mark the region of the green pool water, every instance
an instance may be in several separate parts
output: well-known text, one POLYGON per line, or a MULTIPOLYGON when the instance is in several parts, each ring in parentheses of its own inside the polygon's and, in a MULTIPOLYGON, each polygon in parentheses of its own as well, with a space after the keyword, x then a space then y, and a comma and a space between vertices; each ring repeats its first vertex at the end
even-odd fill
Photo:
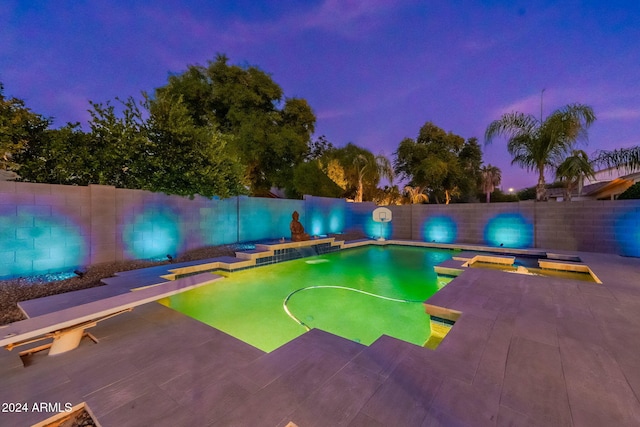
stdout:
POLYGON ((354 341, 368 345, 384 334, 422 346, 430 335, 429 317, 425 312, 422 303, 452 279, 437 276, 432 267, 452 257, 452 251, 396 246, 379 247, 375 246, 340 251, 232 273, 225 278, 206 286, 159 301, 165 305, 223 331, 264 351, 269 352, 306 332, 310 328, 318 328, 354 341), (285 299, 290 316, 283 305, 285 299))

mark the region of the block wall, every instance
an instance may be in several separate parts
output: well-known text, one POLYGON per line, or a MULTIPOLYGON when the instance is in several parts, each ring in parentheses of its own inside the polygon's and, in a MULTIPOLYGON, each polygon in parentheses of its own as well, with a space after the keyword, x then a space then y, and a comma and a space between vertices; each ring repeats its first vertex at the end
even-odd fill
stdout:
POLYGON ((89 187, 70 187, 28 183, 20 183, 0 181, 0 277, 11 277, 53 271, 72 270, 77 267, 91 262, 91 247, 89 243, 92 233, 96 232, 91 225, 92 208, 89 187))
POLYGON ((341 233, 352 226, 346 222, 353 220, 348 215, 350 208, 350 204, 343 199, 339 199, 311 196, 304 196, 304 209, 306 215, 301 216, 301 220, 307 232, 311 235, 326 235, 332 233, 341 233))
POLYGON ((586 201, 566 203, 512 203, 390 206, 394 220, 382 227, 372 220, 373 203, 348 203, 344 200, 306 196, 304 200, 292 200, 240 197, 218 200, 201 197, 189 198, 96 185, 85 187, 9 182, 1 181, 0 186, 0 279, 51 272, 69 271, 82 266, 131 259, 164 258, 203 246, 288 237, 292 211, 297 210, 308 234, 319 235, 357 230, 370 237, 406 239, 443 243, 469 243, 518 248, 527 247, 612 253, 640 258, 640 201, 586 201))
POLYGON ((615 253, 626 256, 640 257, 640 200, 621 200, 619 201, 582 201, 567 203, 549 203, 536 206, 537 241, 538 247, 545 248, 611 253, 615 253))
POLYGON ((421 205, 412 205, 412 239, 438 243, 469 243, 500 247, 522 248, 535 246, 535 231, 533 209, 533 203, 496 203, 492 204, 421 205))
POLYGON ((243 196, 238 198, 238 241, 253 241, 265 239, 278 239, 284 237, 289 239, 291 235, 290 228, 290 223, 292 219, 292 212, 297 211, 300 216, 300 221, 304 226, 306 219, 306 214, 304 210, 304 200, 299 200, 256 198, 243 196))

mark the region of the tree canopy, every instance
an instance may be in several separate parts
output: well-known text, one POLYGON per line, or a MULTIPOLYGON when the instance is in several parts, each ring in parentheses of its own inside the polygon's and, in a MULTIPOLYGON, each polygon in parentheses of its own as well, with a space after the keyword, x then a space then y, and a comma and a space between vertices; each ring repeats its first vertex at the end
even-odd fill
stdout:
POLYGON ((197 127, 216 126, 222 133, 234 137, 229 141, 244 167, 244 178, 253 193, 264 191, 274 186, 284 188, 292 180, 294 167, 302 161, 308 153, 315 126, 315 115, 306 100, 298 98, 284 98, 283 90, 265 72, 254 66, 243 67, 229 64, 226 56, 218 55, 214 61, 210 61, 207 66, 191 65, 184 73, 171 76, 167 84, 155 90, 155 97, 182 98, 185 109, 197 127))
POLYGON ((507 150, 513 157, 512 164, 518 164, 528 170, 538 171, 538 179, 536 200, 546 200, 546 190, 544 173, 546 169, 552 169, 561 163, 578 141, 586 139, 587 129, 596 119, 595 114, 590 106, 579 104, 570 104, 555 111, 543 121, 530 114, 515 112, 504 114, 501 118, 490 123, 485 132, 485 143, 491 143, 494 138, 502 136, 508 139, 507 150))
POLYGON ((462 137, 450 132, 446 132, 429 121, 422 126, 416 139, 406 138, 401 141, 395 153, 396 158, 394 164, 395 172, 402 178, 409 180, 408 186, 427 189, 438 204, 442 200, 449 204, 453 197, 461 195, 463 189, 468 195, 476 192, 479 181, 479 167, 481 163, 481 152, 475 138, 465 141, 462 137))
POLYGON ((16 154, 30 146, 39 144, 45 136, 45 132, 51 123, 51 120, 35 113, 25 106, 25 102, 17 98, 6 98, 4 94, 4 86, 0 82, 0 168, 7 170, 17 170, 19 167, 19 163, 15 158, 16 154))

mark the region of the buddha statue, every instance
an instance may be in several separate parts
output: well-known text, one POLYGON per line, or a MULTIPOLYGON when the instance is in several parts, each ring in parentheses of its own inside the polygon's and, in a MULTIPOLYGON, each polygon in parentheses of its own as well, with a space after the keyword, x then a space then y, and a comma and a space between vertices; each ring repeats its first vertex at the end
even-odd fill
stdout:
POLYGON ((295 242, 300 241, 310 240, 309 234, 305 233, 304 227, 302 225, 299 221, 299 215, 297 211, 294 211, 292 215, 292 220, 290 224, 291 240, 295 242))

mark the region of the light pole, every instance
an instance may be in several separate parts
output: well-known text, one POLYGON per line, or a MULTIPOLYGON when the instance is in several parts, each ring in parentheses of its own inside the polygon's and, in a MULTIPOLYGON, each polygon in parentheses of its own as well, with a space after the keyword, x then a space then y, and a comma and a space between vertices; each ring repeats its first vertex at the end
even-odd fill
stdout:
POLYGON ((541 108, 540 121, 542 124, 543 120, 543 95, 546 88, 543 88, 541 92, 541 105, 540 110, 541 108))

